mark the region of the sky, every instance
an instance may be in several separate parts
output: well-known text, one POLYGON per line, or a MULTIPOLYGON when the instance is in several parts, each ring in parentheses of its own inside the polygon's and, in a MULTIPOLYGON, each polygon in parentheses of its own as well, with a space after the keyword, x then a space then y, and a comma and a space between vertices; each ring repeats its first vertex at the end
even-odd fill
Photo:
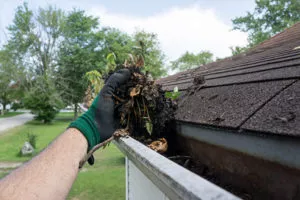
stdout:
MULTIPOLYGON (((243 46, 247 44, 247 34, 239 31, 233 31, 231 20, 236 17, 245 15, 247 11, 252 11, 255 6, 255 0, 143 0, 129 0, 125 1, 109 0, 28 0, 29 8, 36 12, 39 7, 44 7, 48 5, 56 5, 56 7, 68 11, 74 8, 79 8, 85 10, 87 14, 99 17, 100 26, 109 26, 117 28, 132 35, 137 29, 146 31, 156 33, 160 43, 160 47, 166 55, 167 61, 175 60, 187 51, 197 53, 203 50, 208 50, 212 52, 215 57, 222 58, 232 55, 229 46, 243 46)), ((12 23, 16 7, 22 4, 23 0, 0 0, 0 44, 4 43, 7 37, 6 27, 12 23)))

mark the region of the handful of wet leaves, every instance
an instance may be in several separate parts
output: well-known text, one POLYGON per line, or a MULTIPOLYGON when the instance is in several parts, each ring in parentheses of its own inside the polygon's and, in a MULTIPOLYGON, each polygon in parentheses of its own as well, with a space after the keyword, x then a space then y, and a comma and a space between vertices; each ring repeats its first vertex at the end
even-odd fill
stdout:
MULTIPOLYGON (((168 148, 168 144, 166 138, 169 132, 168 127, 174 118, 174 111, 176 110, 177 106, 176 102, 170 98, 165 98, 165 93, 162 89, 161 86, 156 84, 148 73, 142 73, 143 60, 141 59, 129 64, 125 64, 121 67, 117 68, 126 68, 130 70, 131 74, 130 80, 119 88, 113 95, 116 107, 115 109, 115 113, 120 119, 120 127, 118 128, 124 129, 129 132, 130 136, 138 140, 146 145, 150 148, 160 153, 165 153, 168 148)), ((91 104, 93 95, 91 93, 92 92, 91 87, 87 91, 85 101, 88 107, 91 104)), ((114 71, 110 71, 104 79, 108 80, 109 76, 118 70, 116 69, 114 71)))

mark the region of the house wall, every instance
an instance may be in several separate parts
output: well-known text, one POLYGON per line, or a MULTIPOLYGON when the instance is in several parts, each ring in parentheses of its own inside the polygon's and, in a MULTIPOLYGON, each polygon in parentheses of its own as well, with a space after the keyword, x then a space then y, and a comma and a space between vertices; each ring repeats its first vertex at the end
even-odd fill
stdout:
POLYGON ((126 199, 129 200, 142 200, 140 199, 147 200, 169 200, 169 198, 144 174, 135 166, 135 164, 126 157, 126 199))

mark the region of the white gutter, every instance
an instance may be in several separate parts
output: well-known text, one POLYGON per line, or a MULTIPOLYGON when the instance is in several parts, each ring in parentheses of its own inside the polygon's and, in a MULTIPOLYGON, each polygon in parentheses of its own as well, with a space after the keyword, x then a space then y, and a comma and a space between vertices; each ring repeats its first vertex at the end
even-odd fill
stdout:
MULTIPOLYGON (((193 173, 159 154, 132 138, 128 137, 129 138, 121 138, 117 141, 113 141, 116 145, 126 156, 126 200, 161 200, 169 200, 167 199, 176 200, 182 199, 191 200, 239 200, 239 198, 221 188, 193 173)), ((81 104, 78 106, 84 111, 88 110, 81 104)))
POLYGON ((237 200, 239 198, 219 187, 195 174, 157 153, 134 139, 129 137, 130 138, 121 138, 117 141, 114 142, 118 147, 126 156, 126 199, 132 200, 139 199, 170 199, 174 200, 178 199, 197 200, 237 200))

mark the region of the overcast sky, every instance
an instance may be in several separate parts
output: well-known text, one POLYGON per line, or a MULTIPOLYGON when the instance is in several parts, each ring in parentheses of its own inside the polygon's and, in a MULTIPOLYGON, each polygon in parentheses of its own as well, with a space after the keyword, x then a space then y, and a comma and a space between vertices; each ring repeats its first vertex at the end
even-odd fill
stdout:
MULTIPOLYGON (((138 28, 149 32, 153 32, 157 34, 163 51, 169 60, 175 60, 186 51, 197 53, 202 50, 209 50, 217 57, 223 58, 231 54, 229 46, 244 45, 247 43, 247 35, 238 31, 232 31, 232 25, 231 20, 235 17, 245 15, 246 12, 254 9, 255 5, 254 0, 130 0, 125 1, 119 0, 43 0, 29 0, 28 3, 30 8, 36 11, 38 7, 44 7, 50 4, 65 10, 70 10, 73 8, 79 8, 84 10, 89 14, 99 17, 100 21, 100 25, 114 27, 131 34, 138 28)), ((5 38, 6 27, 12 23, 16 7, 22 4, 23 0, 0 0, 0 39, 2 44, 5 38)))

